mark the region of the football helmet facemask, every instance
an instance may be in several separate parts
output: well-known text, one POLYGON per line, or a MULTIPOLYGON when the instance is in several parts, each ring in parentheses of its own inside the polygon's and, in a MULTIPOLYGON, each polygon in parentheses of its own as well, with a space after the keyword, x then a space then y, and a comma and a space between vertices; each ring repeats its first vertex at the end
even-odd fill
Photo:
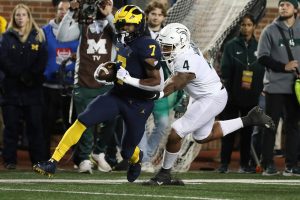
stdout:
POLYGON ((165 61, 170 62, 179 54, 183 52, 190 47, 190 32, 187 27, 182 24, 178 23, 171 23, 167 25, 160 31, 160 32, 156 40, 157 40, 161 47, 163 58, 165 61))
POLYGON ((146 27, 146 21, 144 12, 137 6, 133 5, 126 5, 118 10, 115 15, 113 23, 115 24, 116 29, 118 36, 119 41, 123 43, 128 43, 139 37, 144 34, 146 27), (134 25, 134 31, 130 32, 129 32, 123 29, 127 25, 134 25))

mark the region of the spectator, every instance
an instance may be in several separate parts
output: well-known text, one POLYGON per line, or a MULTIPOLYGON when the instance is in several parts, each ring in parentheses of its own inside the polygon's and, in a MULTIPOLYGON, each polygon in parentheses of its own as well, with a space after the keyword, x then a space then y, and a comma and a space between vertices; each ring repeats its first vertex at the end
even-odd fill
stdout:
POLYGON ((70 6, 69 0, 62 0, 57 6, 57 11, 55 19, 50 20, 49 24, 43 27, 47 43, 48 53, 48 61, 44 72, 45 80, 43 87, 45 103, 44 107, 45 121, 45 132, 46 150, 47 156, 50 156, 51 135, 55 133, 63 133, 69 125, 68 120, 70 103, 71 99, 67 91, 72 89, 74 81, 74 71, 75 63, 73 58, 77 49, 78 44, 78 40, 74 40, 69 42, 61 42, 56 39, 59 25, 70 6))
MULTIPOLYGON (((146 22, 144 13, 139 7, 132 5, 127 5, 118 10, 115 15, 114 22, 120 41, 117 45, 117 60, 120 66, 117 72, 114 87, 104 95, 100 95, 89 104, 85 111, 81 113, 73 124, 66 132, 55 151, 51 159, 45 162, 41 162, 34 166, 34 171, 46 175, 51 175, 55 173, 56 163, 63 157, 70 147, 78 141, 86 128, 98 123, 113 119, 120 114, 124 120, 126 130, 123 136, 121 154, 124 160, 128 161, 127 178, 129 182, 135 181, 141 173, 141 161, 143 157, 143 152, 139 149, 138 145, 143 135, 145 128, 145 124, 152 111, 154 105, 153 100, 157 95, 163 84, 163 79, 161 78, 160 65, 161 54, 160 49, 156 41, 145 35, 146 22)), ((101 64, 96 72, 102 68, 101 64)), ((98 74, 94 75, 97 79, 98 74)))
MULTIPOLYGON (((285 163, 286 167, 282 175, 290 176, 293 175, 300 175, 300 169, 297 164, 298 162, 298 147, 300 139, 300 132, 298 124, 300 117, 300 112, 298 103, 293 88, 294 81, 296 76, 294 72, 298 69, 299 71, 300 51, 300 46, 296 42, 299 37, 300 39, 300 22, 297 16, 298 10, 298 4, 297 0, 279 0, 278 7, 279 15, 271 24, 264 28, 259 41, 258 50, 258 61, 267 68, 264 79, 264 89, 266 101, 266 113, 271 116, 277 128, 279 120, 283 113, 285 132, 285 142, 286 156, 285 163), (281 30, 285 36, 289 45, 285 47, 285 43, 279 30, 281 30), (290 48, 292 55, 295 59, 289 59, 287 48, 290 48)), ((273 155, 276 130, 265 130, 262 139, 262 163, 264 170, 263 174, 268 176, 278 174, 276 167, 274 166, 273 155)))
MULTIPOLYGON (((220 119, 226 120, 246 115, 254 106, 258 105, 259 97, 263 87, 264 67, 259 64, 257 60, 257 45, 258 43, 254 36, 255 24, 254 16, 247 14, 241 19, 240 26, 240 34, 229 41, 225 45, 223 55, 221 61, 221 76, 228 93, 228 101, 226 106, 220 115, 220 119)), ((240 152, 240 166, 239 173, 255 173, 255 168, 249 168, 250 154, 251 138, 253 127, 245 127, 239 130, 240 146, 239 144, 240 152)), ((229 134, 222 138, 221 157, 221 167, 217 170, 221 173, 225 173, 228 172, 228 166, 229 166, 234 144, 234 140, 238 132, 234 132, 233 134, 229 134)))
MULTIPOLYGON (((2 108, 0 108, 0 157, 2 154, 3 138, 3 130, 4 126, 3 123, 2 108)), ((0 17, 0 44, 1 46, 2 35, 5 31, 6 30, 7 22, 5 18, 1 16, 0 17)), ((0 88, 2 88, 3 78, 4 80, 4 75, 3 71, 0 70, 0 88)), ((3 100, 2 93, 3 92, 0 92, 0 103, 1 105, 3 100)), ((0 67, 1 69, 1 65, 0 67)))
MULTIPOLYGON (((159 144, 160 140, 165 133, 169 123, 169 107, 168 98, 162 98, 154 102, 154 107, 152 112, 154 121, 154 127, 151 134, 147 132, 147 128, 139 145, 139 147, 143 150, 144 154, 142 165, 142 171, 149 172, 154 172, 154 168, 151 162, 152 157, 159 144)), ((151 1, 147 6, 145 10, 146 19, 148 30, 150 34, 152 39, 155 39, 158 35, 160 30, 162 29, 164 20, 166 16, 166 9, 164 5, 158 1, 151 1)), ((160 69, 163 70, 163 68, 160 69)))
POLYGON ((17 162, 17 146, 19 130, 17 125, 22 115, 26 124, 26 131, 29 142, 29 152, 32 164, 45 159, 42 114, 42 92, 43 72, 46 65, 47 57, 47 52, 44 33, 38 26, 33 18, 29 8, 23 4, 17 4, 12 12, 12 16, 9 23, 7 31, 3 35, 2 45, 0 51, 1 59, 1 70, 5 73, 5 78, 3 82, 3 94, 4 102, 2 106, 4 123, 4 141, 3 154, 4 164, 7 169, 15 169, 17 162))
MULTIPOLYGON (((104 94, 114 86, 112 85, 105 85, 96 81, 93 74, 96 68, 102 63, 116 59, 116 53, 114 41, 114 27, 112 23, 112 14, 113 4, 111 0, 104 0, 102 3, 103 8, 97 6, 97 18, 90 24, 80 24, 73 19, 75 9, 79 7, 79 3, 76 1, 71 1, 71 7, 60 24, 57 37, 58 40, 65 42, 80 39, 80 45, 77 52, 78 57, 76 62, 74 94, 74 100, 76 111, 79 114, 84 111, 89 103, 99 95, 104 94)), ((116 121, 112 120, 87 129, 76 146, 74 154, 74 162, 79 168, 79 172, 87 172, 92 173, 92 161, 90 160, 90 156, 95 160, 98 166, 98 170, 105 172, 113 170, 107 162, 105 158, 105 151, 109 142, 114 139, 115 125, 116 121), (98 136, 100 138, 94 139, 94 133, 97 138, 98 131, 97 130, 101 127, 101 135, 98 136), (97 141, 96 145, 94 145, 94 141, 97 141)))

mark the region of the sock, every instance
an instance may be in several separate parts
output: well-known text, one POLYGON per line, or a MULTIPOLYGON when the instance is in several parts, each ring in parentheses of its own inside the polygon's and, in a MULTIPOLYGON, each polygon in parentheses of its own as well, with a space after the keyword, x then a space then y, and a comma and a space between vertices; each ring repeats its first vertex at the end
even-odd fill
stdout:
POLYGON ((172 153, 171 153, 166 150, 164 150, 163 161, 162 168, 165 169, 171 169, 173 166, 178 156, 178 153, 180 152, 172 153))
POLYGON ((140 151, 139 147, 136 147, 132 156, 129 161, 131 164, 134 164, 138 162, 139 160, 139 155, 140 151))
POLYGON ((83 133, 86 129, 85 125, 84 125, 80 122, 77 119, 73 124, 65 133, 63 137, 56 148, 54 153, 53 154, 51 159, 52 159, 58 162, 65 154, 70 148, 72 146, 78 142, 83 133))
POLYGON ((220 121, 219 122, 223 132, 223 136, 224 136, 237 130, 241 128, 243 128, 243 123, 241 119, 242 118, 235 118, 235 119, 220 121))

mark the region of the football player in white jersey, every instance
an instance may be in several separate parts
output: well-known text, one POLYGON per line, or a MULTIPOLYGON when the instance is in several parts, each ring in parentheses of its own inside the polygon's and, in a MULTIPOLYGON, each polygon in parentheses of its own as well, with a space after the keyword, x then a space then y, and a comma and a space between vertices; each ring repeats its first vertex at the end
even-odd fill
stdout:
POLYGON ((215 117, 223 110, 227 102, 227 91, 223 86, 220 79, 215 70, 205 59, 199 49, 193 46, 190 41, 190 33, 187 27, 179 23, 171 23, 164 27, 161 31, 157 39, 161 47, 164 58, 168 64, 169 68, 173 75, 166 81, 163 92, 160 92, 159 98, 169 95, 177 90, 184 89, 191 97, 190 102, 184 115, 175 121, 171 126, 171 132, 168 138, 165 151, 164 152, 162 166, 159 172, 152 178, 143 184, 148 185, 184 185, 181 180, 172 179, 170 171, 173 165, 176 160, 181 147, 181 140, 190 133, 197 143, 205 143, 217 139, 245 126, 252 126, 257 125, 269 128, 274 128, 274 124, 271 118, 264 113, 259 107, 254 107, 246 116, 230 120, 222 121, 215 121, 215 117))

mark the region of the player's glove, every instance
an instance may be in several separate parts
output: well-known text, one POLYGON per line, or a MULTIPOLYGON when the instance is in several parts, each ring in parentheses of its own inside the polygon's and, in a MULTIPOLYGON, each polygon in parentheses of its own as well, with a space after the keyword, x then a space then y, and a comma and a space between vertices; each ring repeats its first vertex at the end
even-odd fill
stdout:
MULTIPOLYGON (((120 67, 117 72, 116 76, 117 78, 125 83, 138 88, 145 90, 154 92, 159 90, 160 86, 161 85, 153 86, 149 86, 140 84, 140 79, 132 77, 127 70, 120 66, 120 67)), ((162 98, 164 94, 163 93, 156 96, 152 98, 162 98)))
POLYGON ((122 67, 121 66, 117 72, 117 78, 121 80, 126 83, 126 80, 129 79, 127 78, 132 76, 130 76, 128 71, 122 67))
POLYGON ((139 79, 131 77, 128 71, 122 67, 121 66, 117 72, 117 73, 116 77, 125 83, 131 85, 135 87, 139 87, 140 86, 139 81, 139 79))

